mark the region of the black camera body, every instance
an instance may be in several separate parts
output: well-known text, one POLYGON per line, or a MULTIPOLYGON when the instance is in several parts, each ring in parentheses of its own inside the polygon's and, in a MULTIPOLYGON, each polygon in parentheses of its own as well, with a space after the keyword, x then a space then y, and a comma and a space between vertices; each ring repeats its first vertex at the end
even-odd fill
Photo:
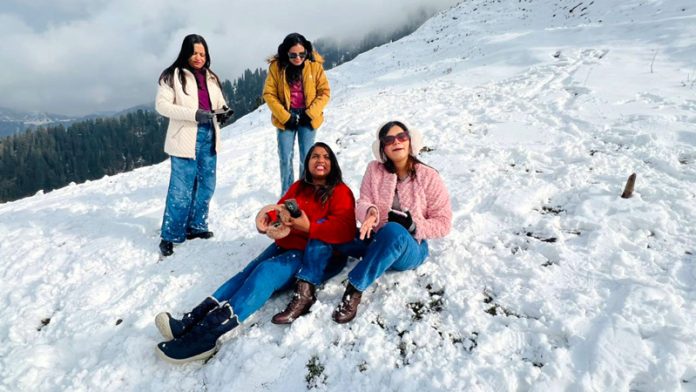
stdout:
POLYGON ((286 208, 287 209, 289 213, 292 218, 299 218, 302 214, 302 213, 295 199, 289 199, 284 202, 285 209, 286 208))
POLYGON ((223 124, 233 115, 234 111, 228 107, 224 105, 221 109, 217 109, 211 112, 215 115, 215 116, 219 124, 223 124))

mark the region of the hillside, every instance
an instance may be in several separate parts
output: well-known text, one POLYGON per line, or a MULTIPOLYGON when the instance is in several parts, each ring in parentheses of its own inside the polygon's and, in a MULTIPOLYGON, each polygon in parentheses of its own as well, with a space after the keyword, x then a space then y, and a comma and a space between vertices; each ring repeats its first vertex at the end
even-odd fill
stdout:
POLYGON ((36 112, 20 112, 6 108, 0 107, 0 138, 18 133, 23 131, 30 127, 43 126, 47 125, 68 124, 75 120, 68 117, 55 114, 36 112))
POLYGON ((415 271, 386 275, 366 292, 356 320, 338 326, 329 318, 341 295, 347 270, 324 286, 311 313, 288 327, 273 325, 269 318, 287 304, 288 293, 274 297, 208 362, 175 367, 156 358, 154 347, 161 339, 152 319, 159 311, 186 312, 252 259, 269 243, 254 230, 253 218, 260 207, 278 199, 279 187, 275 132, 267 108, 258 109, 225 129, 210 220, 215 239, 190 241, 176 248, 174 256, 160 261, 157 246, 170 165, 166 163, 0 205, 0 390, 141 391, 145 390, 334 391, 440 391, 569 390, 696 391, 696 85, 696 9, 692 1, 629 0, 621 2, 542 0, 511 2, 469 0, 432 18, 412 35, 370 51, 328 72, 333 95, 317 138, 334 146, 349 186, 357 193, 377 128, 387 120, 400 119, 423 132, 427 149, 420 158, 439 170, 450 191, 454 213, 453 230, 447 238, 430 242, 430 260, 415 271), (635 171, 638 178, 633 198, 619 198, 628 176, 635 171))

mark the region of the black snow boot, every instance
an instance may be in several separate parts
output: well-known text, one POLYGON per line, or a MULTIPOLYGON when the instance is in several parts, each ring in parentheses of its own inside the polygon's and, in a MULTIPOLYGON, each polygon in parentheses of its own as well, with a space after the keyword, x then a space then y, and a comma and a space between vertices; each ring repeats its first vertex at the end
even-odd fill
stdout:
POLYGON ((190 232, 186 234, 186 238, 187 240, 198 239, 209 239, 213 237, 214 237, 214 233, 211 231, 203 231, 201 232, 190 232))
POLYGON ((173 254, 173 243, 169 241, 163 240, 160 241, 159 247, 161 255, 165 257, 169 256, 173 254))
POLYGON ((181 320, 173 318, 169 312, 161 312, 156 316, 155 321, 157 327, 163 337, 168 340, 178 338, 184 335, 197 323, 203 320, 208 313, 219 306, 219 302, 212 297, 207 297, 205 300, 188 313, 184 314, 181 320))
POLYGON ((173 363, 183 363, 195 360, 205 360, 211 357, 217 350, 217 342, 219 338, 239 325, 239 320, 228 303, 209 313, 202 321, 194 326, 189 333, 180 338, 167 342, 162 342, 157 345, 157 352, 160 357, 166 361, 173 363))

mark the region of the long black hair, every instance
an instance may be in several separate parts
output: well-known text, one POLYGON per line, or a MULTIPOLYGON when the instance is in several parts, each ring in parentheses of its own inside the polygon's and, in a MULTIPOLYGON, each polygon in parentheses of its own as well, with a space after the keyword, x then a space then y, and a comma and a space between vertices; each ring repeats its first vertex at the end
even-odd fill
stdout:
POLYGON ((407 165, 407 172, 411 175, 415 175, 415 164, 425 164, 414 156, 420 151, 413 151, 413 145, 409 131, 405 124, 396 120, 388 122, 381 127, 378 134, 379 142, 379 148, 380 156, 388 172, 393 173, 397 172, 394 162, 387 157, 384 151, 385 146, 383 140, 383 139, 392 127, 397 126, 409 135, 409 153, 407 165))
POLYGON ((296 66, 289 61, 288 52, 294 46, 298 44, 302 45, 307 53, 306 61, 314 61, 313 48, 312 43, 299 33, 291 33, 286 36, 283 41, 278 47, 278 51, 269 61, 278 60, 279 68, 280 70, 286 72, 286 78, 290 84, 299 80, 300 80, 302 69, 304 65, 304 61, 301 66, 296 66))
POLYGON ((202 36, 195 34, 190 34, 185 37, 181 45, 181 48, 177 58, 174 63, 165 69, 161 74, 159 78, 159 83, 163 82, 173 88, 174 84, 173 78, 175 69, 178 69, 178 77, 183 89, 184 93, 188 95, 186 91, 186 80, 183 73, 183 68, 193 72, 193 70, 190 66, 188 61, 194 52, 194 44, 202 44, 205 49, 206 55, 206 60, 203 69, 209 71, 214 77, 219 87, 220 83, 218 76, 209 68, 211 63, 211 56, 206 41, 202 36))
POLYGON ((302 180, 299 186, 299 191, 301 192, 309 188, 315 189, 315 197, 323 205, 326 203, 333 193, 336 186, 343 183, 342 174, 336 155, 328 145, 322 142, 316 142, 309 150, 304 161, 304 171, 302 174, 302 180), (309 170, 309 162, 313 152, 318 147, 322 147, 328 152, 331 168, 324 185, 316 185, 309 170))

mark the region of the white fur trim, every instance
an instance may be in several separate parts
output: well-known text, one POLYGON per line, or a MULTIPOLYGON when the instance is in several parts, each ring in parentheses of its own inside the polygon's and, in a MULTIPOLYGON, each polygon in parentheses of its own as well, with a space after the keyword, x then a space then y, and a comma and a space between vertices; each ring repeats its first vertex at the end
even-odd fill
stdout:
MULTIPOLYGON (((417 156, 420 152, 424 145, 423 142, 423 137, 420 131, 416 129, 409 129, 409 133, 411 140, 411 149, 410 154, 413 156, 417 156)), ((379 128, 377 131, 377 140, 374 141, 372 145, 372 151, 375 158, 376 159, 381 162, 385 162, 384 161, 381 156, 379 148, 380 143, 379 138, 379 128)))

